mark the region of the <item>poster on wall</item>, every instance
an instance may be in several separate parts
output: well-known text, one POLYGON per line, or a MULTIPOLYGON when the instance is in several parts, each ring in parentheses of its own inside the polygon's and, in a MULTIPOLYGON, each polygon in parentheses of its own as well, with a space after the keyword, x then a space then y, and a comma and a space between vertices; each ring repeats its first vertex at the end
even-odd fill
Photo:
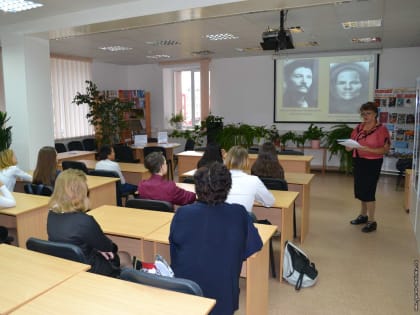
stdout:
POLYGON ((312 58, 280 59, 275 60, 275 87, 274 122, 322 122, 326 123, 349 122, 360 122, 358 111, 361 105, 368 101, 373 101, 377 80, 376 76, 377 56, 373 55, 331 56, 312 58))

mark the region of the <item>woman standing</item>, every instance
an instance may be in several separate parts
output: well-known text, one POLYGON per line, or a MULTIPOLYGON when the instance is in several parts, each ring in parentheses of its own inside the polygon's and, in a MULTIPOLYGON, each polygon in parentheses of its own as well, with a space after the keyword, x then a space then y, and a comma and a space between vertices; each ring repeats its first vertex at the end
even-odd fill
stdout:
POLYGON ((377 121, 378 114, 378 110, 373 102, 367 102, 360 107, 360 113, 363 120, 352 132, 351 138, 359 143, 362 146, 354 149, 346 146, 347 151, 353 150, 354 193, 356 199, 361 200, 361 208, 359 216, 350 222, 352 225, 367 224, 362 228, 362 232, 368 233, 377 230, 377 223, 375 220, 375 197, 376 189, 383 161, 383 155, 389 151, 390 145, 390 139, 389 132, 386 127, 377 121))

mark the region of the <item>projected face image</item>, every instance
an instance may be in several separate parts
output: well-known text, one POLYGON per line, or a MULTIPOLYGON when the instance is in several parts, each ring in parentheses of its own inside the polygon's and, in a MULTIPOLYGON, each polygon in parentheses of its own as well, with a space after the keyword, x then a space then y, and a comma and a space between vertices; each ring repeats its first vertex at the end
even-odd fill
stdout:
POLYGON ((337 75, 336 84, 335 84, 337 96, 345 100, 350 100, 354 98, 359 96, 361 91, 362 83, 358 72, 354 70, 344 70, 337 75))
POLYGON ((292 73, 289 79, 290 88, 298 92, 306 94, 309 90, 312 84, 312 70, 309 68, 301 67, 297 67, 292 73))

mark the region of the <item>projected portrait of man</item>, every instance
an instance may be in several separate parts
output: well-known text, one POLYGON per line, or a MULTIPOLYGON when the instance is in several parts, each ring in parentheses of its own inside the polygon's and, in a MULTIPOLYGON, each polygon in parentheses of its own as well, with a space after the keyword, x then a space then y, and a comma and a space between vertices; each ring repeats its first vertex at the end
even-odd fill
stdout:
POLYGON ((317 86, 316 81, 314 65, 314 60, 305 59, 303 60, 294 60, 284 65, 284 84, 283 103, 283 107, 291 107, 304 108, 317 107, 316 86, 317 86))
POLYGON ((369 62, 356 62, 352 63, 348 63, 330 64, 330 88, 329 109, 329 113, 356 113, 362 104, 368 102, 368 95, 369 75, 368 71, 369 67, 369 62))

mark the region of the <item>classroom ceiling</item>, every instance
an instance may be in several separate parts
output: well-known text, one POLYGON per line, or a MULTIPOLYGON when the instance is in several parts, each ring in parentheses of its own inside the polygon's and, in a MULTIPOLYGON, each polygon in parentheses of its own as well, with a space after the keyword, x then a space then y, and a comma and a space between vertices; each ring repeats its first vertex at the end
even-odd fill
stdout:
MULTIPOLYGON (((250 0, 218 5, 197 9, 191 9, 116 20, 69 27, 50 27, 48 32, 38 32, 34 35, 50 38, 50 53, 92 58, 96 61, 122 65, 148 64, 163 61, 177 61, 204 58, 224 58, 265 55, 273 55, 274 51, 264 51, 260 49, 261 34, 269 28, 278 28, 280 24, 280 9, 288 10, 285 23, 286 28, 299 27, 303 29, 303 33, 293 33, 295 49, 283 50, 276 54, 291 56, 333 51, 380 50, 384 48, 415 47, 420 46, 420 0, 365 0, 339 1, 317 0, 250 0), (356 29, 343 29, 341 22, 382 19, 382 26, 356 29), (220 34, 229 32, 237 39, 212 41, 205 37, 209 34, 220 34), (352 38, 379 37, 382 41, 373 43, 353 43, 352 38), (106 46, 121 46, 133 48, 131 50, 112 52, 98 49, 106 46)), ((29 11, 13 14, 0 14, 0 28, 12 29, 21 25, 34 25, 45 18, 108 6, 119 2, 114 0, 74 0, 70 1, 54 0, 39 0, 45 7, 29 11)))

